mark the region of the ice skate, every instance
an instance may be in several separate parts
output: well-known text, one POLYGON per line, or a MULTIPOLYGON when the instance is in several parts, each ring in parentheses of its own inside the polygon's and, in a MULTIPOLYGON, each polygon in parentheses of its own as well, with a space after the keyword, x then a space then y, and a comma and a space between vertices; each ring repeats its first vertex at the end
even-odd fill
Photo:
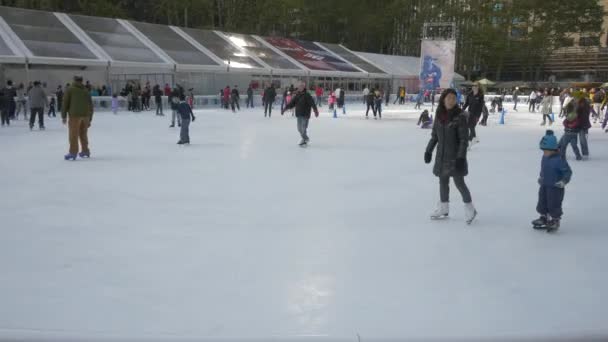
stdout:
POLYGON ((431 220, 438 220, 447 218, 449 215, 449 202, 439 202, 436 209, 432 212, 430 216, 431 220))

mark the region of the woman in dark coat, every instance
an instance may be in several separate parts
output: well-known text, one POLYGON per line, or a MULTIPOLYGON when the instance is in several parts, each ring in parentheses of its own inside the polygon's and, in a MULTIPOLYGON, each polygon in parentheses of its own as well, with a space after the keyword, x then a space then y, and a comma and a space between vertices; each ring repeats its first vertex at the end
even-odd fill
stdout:
POLYGON ((467 114, 457 106, 456 90, 447 88, 440 97, 432 130, 432 136, 427 146, 424 158, 426 164, 431 163, 433 150, 437 147, 433 172, 435 176, 439 177, 440 185, 440 202, 437 209, 431 214, 431 219, 447 218, 449 211, 449 178, 453 178, 455 184, 462 196, 465 207, 465 218, 468 225, 472 222, 477 214, 472 202, 471 196, 463 178, 468 174, 468 166, 466 157, 469 140, 469 130, 467 114))

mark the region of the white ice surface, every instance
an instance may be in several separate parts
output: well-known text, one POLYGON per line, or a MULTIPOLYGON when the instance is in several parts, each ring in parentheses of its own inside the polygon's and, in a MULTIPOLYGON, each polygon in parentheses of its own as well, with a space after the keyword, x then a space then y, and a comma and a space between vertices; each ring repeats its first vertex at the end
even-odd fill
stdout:
POLYGON ((481 142, 469 153, 470 173, 467 180, 480 216, 472 226, 464 225, 462 199, 452 185, 451 219, 437 223, 427 219, 438 198, 438 181, 422 158, 430 133, 415 126, 418 114, 411 105, 386 107, 384 121, 362 120, 362 105, 335 120, 327 112, 310 123, 311 146, 299 149, 295 120, 275 113, 267 120, 258 108, 234 114, 220 110, 196 111, 197 119, 191 126, 192 146, 177 146, 178 130, 168 128, 168 118, 155 117, 152 113, 96 114, 90 133, 92 159, 66 162, 67 132, 58 119, 47 119, 47 131, 29 131, 22 120, 0 130, 0 338, 55 337, 99 338, 120 337, 280 339, 302 337, 306 340, 371 340, 379 338, 476 337, 608 336, 608 227, 606 220, 605 182, 608 163, 608 135, 596 127, 590 133, 591 160, 583 162, 570 161, 574 174, 566 193, 562 229, 554 235, 532 230, 529 222, 536 217, 537 181, 541 155, 537 145, 544 132, 539 114, 507 113, 507 125, 499 126, 494 114, 488 127, 477 127, 481 142))

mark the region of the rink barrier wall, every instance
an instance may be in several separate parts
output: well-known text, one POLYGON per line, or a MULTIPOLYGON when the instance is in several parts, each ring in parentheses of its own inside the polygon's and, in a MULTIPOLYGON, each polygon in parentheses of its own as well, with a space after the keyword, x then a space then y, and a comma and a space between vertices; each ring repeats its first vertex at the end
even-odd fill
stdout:
MULTIPOLYGON (((207 109, 220 107, 220 97, 216 95, 194 95, 194 109, 207 109)), ((111 111, 111 106, 112 96, 92 96, 95 111, 111 111)), ((363 94, 352 94, 344 96, 346 105, 356 103, 364 104, 363 94)), ((119 96, 118 101, 119 106, 118 110, 125 111, 128 109, 127 98, 119 96)), ((261 95, 254 95, 254 107, 262 106, 262 102, 261 95)), ((170 110, 167 96, 162 96, 163 110, 170 110)), ((527 105, 529 96, 519 96, 518 104, 527 105)), ((406 102, 415 102, 415 98, 418 94, 407 94, 406 98, 406 102)), ((241 96, 239 103, 240 107, 246 107, 246 96, 241 96)), ((506 94, 505 99, 505 103, 512 103, 512 96, 506 94)), ((392 105, 397 95, 394 94, 389 97, 389 104, 392 105)), ((156 107, 153 96, 150 100, 150 108, 155 109, 156 107)), ((486 102, 489 103, 495 95, 486 95, 486 102)), ((322 96, 323 105, 327 105, 328 96, 322 96)), ((274 103, 280 105, 282 97, 278 96, 274 103)), ((559 103, 559 97, 554 96, 554 105, 559 103)), ((49 104, 51 96, 49 96, 49 104)))

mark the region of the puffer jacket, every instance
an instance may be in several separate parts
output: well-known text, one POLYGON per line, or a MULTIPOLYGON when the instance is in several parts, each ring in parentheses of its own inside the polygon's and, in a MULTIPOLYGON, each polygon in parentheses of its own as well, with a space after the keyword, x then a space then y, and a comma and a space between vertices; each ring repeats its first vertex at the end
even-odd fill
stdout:
POLYGON ((447 113, 439 113, 439 107, 436 113, 430 140, 425 151, 431 154, 437 145, 437 149, 433 171, 434 175, 438 177, 457 176, 466 176, 468 173, 468 164, 466 161, 466 157, 468 145, 469 129, 467 124, 468 116, 468 112, 462 111, 459 107, 455 107, 447 113), (465 159, 465 167, 461 170, 456 170, 455 163, 458 158, 465 159))

